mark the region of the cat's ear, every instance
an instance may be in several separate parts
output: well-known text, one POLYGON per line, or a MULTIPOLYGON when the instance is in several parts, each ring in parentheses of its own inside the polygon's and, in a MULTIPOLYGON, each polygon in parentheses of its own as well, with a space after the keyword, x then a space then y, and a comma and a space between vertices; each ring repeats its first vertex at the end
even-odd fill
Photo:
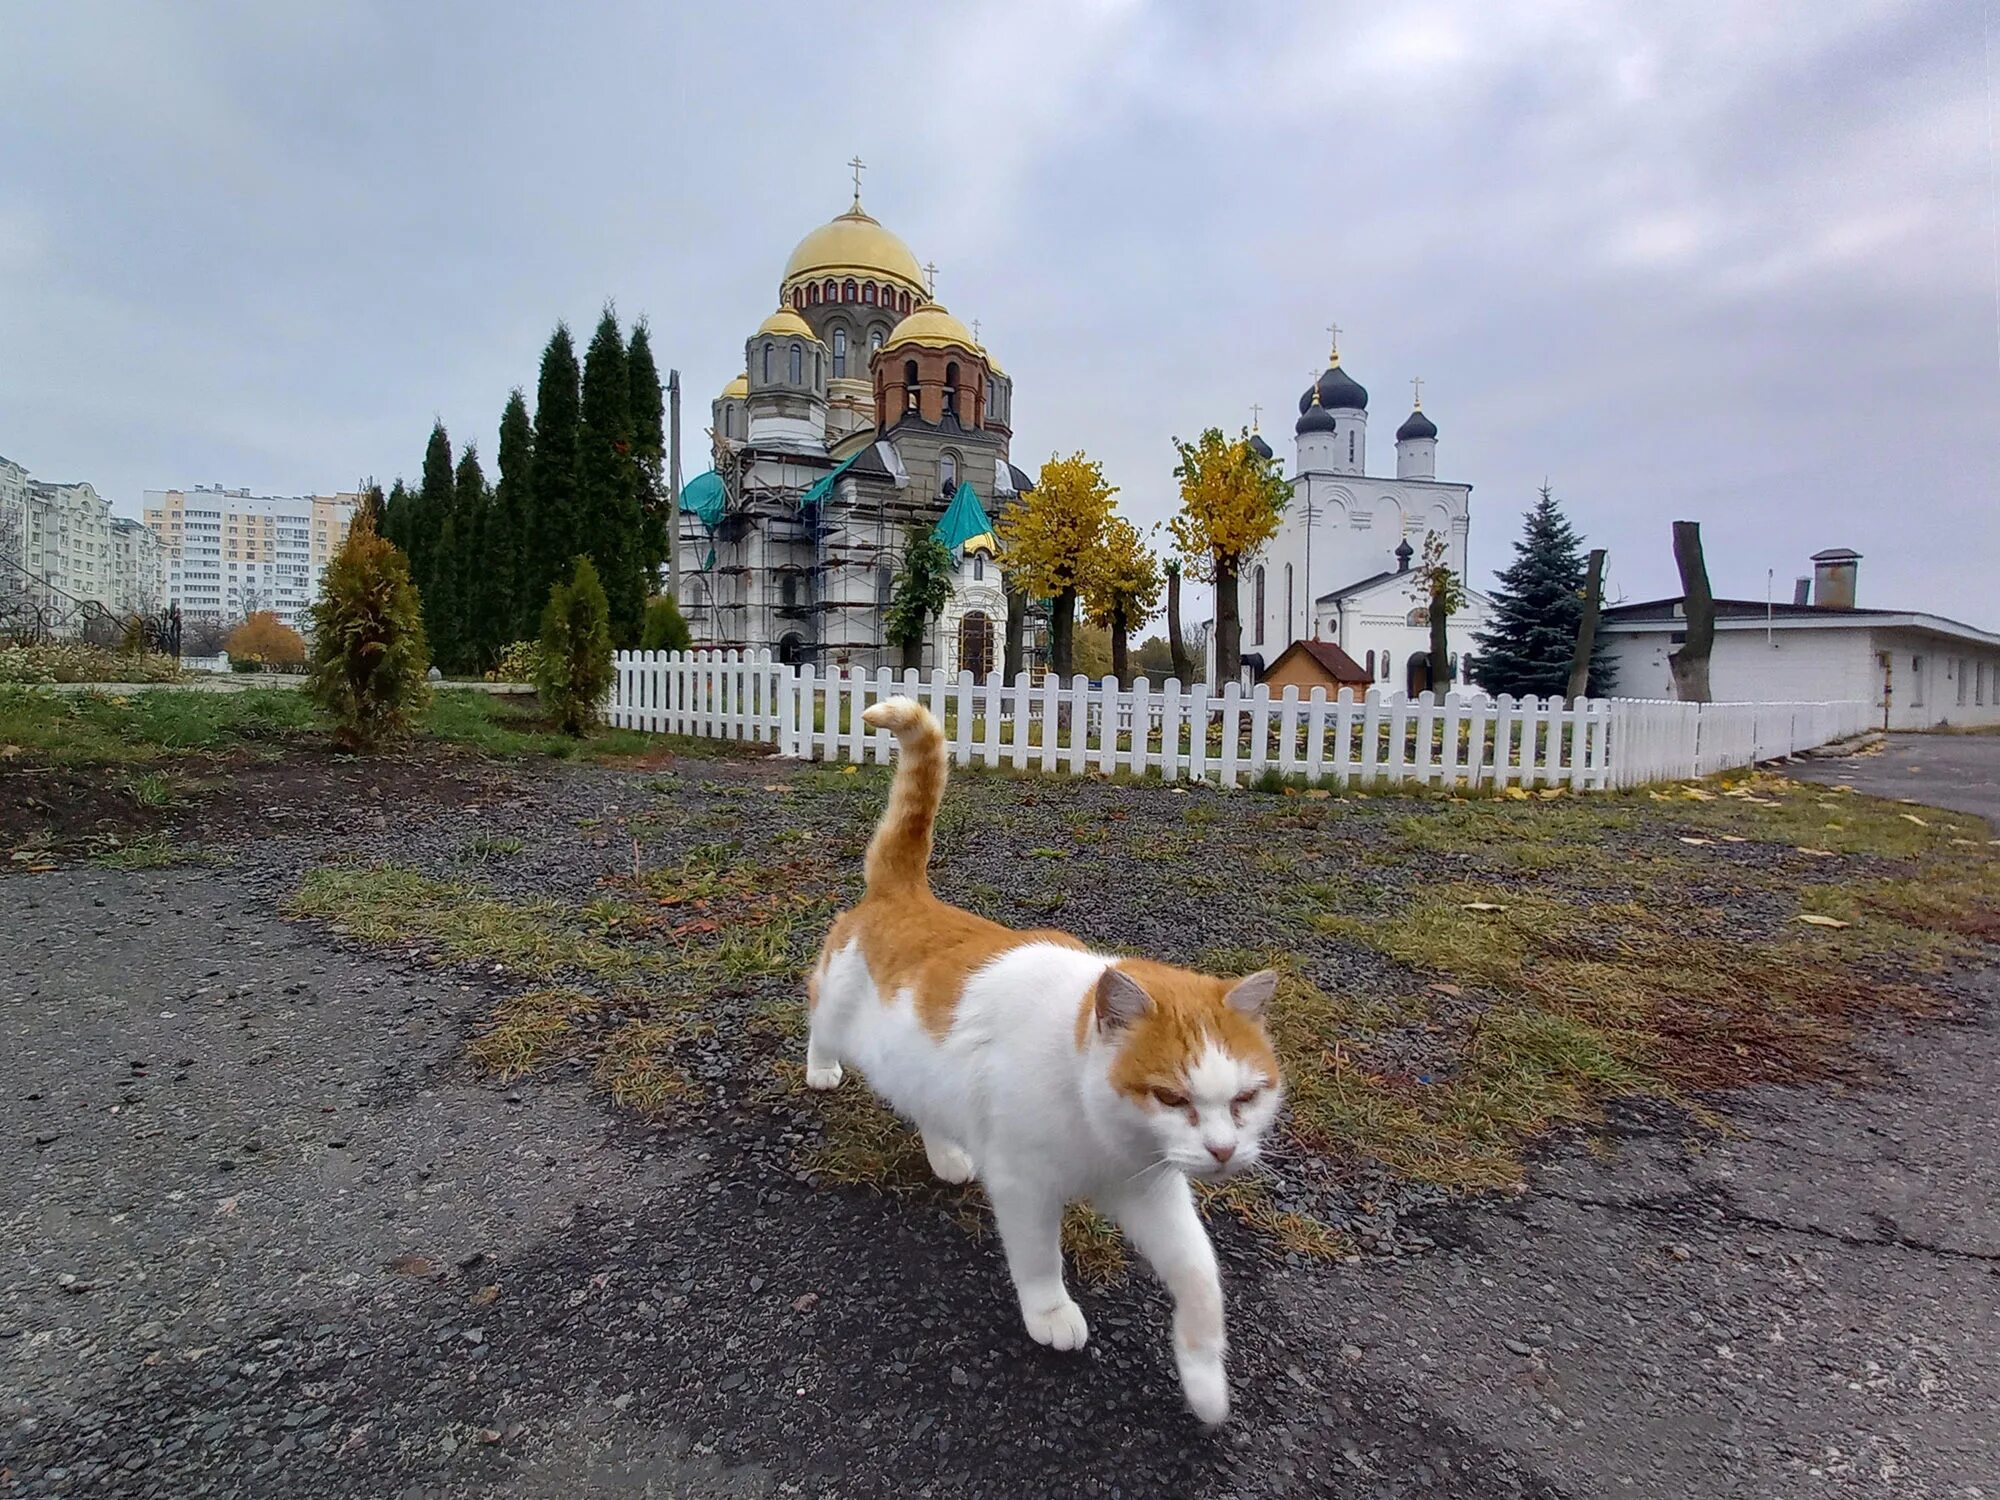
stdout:
POLYGON ((1095 1008, 1098 1024, 1106 1032, 1115 1031, 1133 1023, 1152 1009, 1154 1002, 1148 993, 1130 976, 1114 966, 1105 968, 1096 987, 1095 1008))
POLYGON ((1265 1015, 1278 983, 1278 974, 1266 968, 1237 982, 1227 993, 1226 1002, 1230 1008, 1248 1017, 1261 1020, 1265 1015))

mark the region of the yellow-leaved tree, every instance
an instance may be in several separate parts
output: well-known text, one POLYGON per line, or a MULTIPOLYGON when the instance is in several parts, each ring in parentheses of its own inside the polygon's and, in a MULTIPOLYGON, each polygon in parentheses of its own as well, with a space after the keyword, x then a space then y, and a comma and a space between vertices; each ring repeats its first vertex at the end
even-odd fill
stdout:
POLYGON ((1158 559, 1129 521, 1115 515, 1106 521, 1082 582, 1081 597, 1087 622, 1109 631, 1111 670, 1123 687, 1131 684, 1127 647, 1129 631, 1144 625, 1158 609, 1163 582, 1158 559))
POLYGON ((1169 531, 1189 576, 1214 584, 1218 683, 1235 682, 1240 672, 1240 616, 1237 583, 1242 564, 1275 534, 1291 490, 1276 459, 1263 459, 1250 444, 1248 429, 1232 440, 1218 428, 1209 428, 1192 444, 1175 438, 1179 461, 1174 472, 1181 489, 1181 509, 1169 520, 1169 531))
POLYGON ((1060 677, 1071 674, 1076 603, 1117 490, 1106 482, 1100 464, 1079 451, 1064 459, 1053 456, 1041 466, 1035 489, 1013 501, 997 525, 1010 584, 1027 596, 1051 599, 1051 666, 1060 677))

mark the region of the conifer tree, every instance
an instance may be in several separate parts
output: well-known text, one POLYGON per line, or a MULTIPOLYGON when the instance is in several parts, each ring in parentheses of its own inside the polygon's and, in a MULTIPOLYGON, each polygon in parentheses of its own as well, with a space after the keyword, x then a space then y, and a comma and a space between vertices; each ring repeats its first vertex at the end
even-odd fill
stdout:
POLYGON ((468 444, 460 457, 455 476, 455 546, 451 554, 453 587, 459 613, 452 665, 461 672, 481 672, 498 654, 500 643, 493 615, 492 571, 488 564, 491 543, 488 519, 490 497, 474 444, 468 444))
MULTIPOLYGON (((1492 627, 1477 638, 1478 656, 1473 670, 1481 686, 1495 694, 1542 697, 1565 694, 1580 617, 1586 566, 1578 536, 1545 484, 1525 520, 1522 538, 1515 543, 1515 561, 1497 576, 1492 627)), ((1595 696, 1607 693, 1614 684, 1606 646, 1601 637, 1590 668, 1588 693, 1595 696)))
POLYGON ((532 637, 537 625, 533 595, 522 584, 529 566, 533 440, 533 429, 522 391, 517 386, 510 395, 499 429, 498 474, 493 501, 487 562, 494 574, 494 602, 501 643, 532 637))
POLYGON ((633 456, 637 469, 638 500, 644 528, 645 584, 649 592, 657 586, 657 573, 666 560, 669 523, 666 466, 666 436, 662 386, 650 344, 649 328, 642 319, 633 330, 627 353, 633 456))
POLYGON ((458 586, 459 570, 456 564, 459 541, 458 517, 448 510, 434 540, 431 586, 422 596, 432 659, 444 673, 456 675, 464 669, 462 647, 464 610, 458 586))
POLYGON ((426 449, 421 480, 408 531, 410 571, 424 604, 425 617, 433 638, 448 638, 449 633, 432 603, 432 594, 439 586, 440 558, 449 555, 441 549, 442 529, 453 510, 455 499, 455 477, 451 443, 442 421, 435 421, 426 449))
POLYGON ((409 548, 408 529, 410 525, 413 499, 404 481, 399 476, 394 482, 384 503, 379 523, 376 528, 378 535, 404 554, 406 561, 409 548))
POLYGON ((624 343, 613 311, 607 307, 588 347, 583 370, 577 472, 582 525, 579 551, 590 557, 604 586, 613 641, 625 647, 637 642, 646 593, 643 537, 638 504, 638 472, 634 461, 629 374, 624 343))
POLYGON ((607 601, 596 570, 587 556, 579 556, 571 580, 553 585, 542 619, 535 683, 544 706, 562 733, 582 736, 601 719, 601 704, 614 679, 612 644, 608 628, 607 601))
POLYGON ((369 749, 384 738, 404 732, 428 699, 426 638, 420 603, 409 577, 406 557, 359 517, 327 567, 312 612, 313 626, 307 690, 315 704, 334 720, 336 737, 349 749, 369 749))
POLYGON ((580 375, 570 330, 559 322, 544 351, 539 375, 532 447, 530 501, 532 512, 523 554, 526 561, 517 584, 525 610, 538 625, 541 605, 555 582, 565 575, 581 541, 577 491, 577 460, 580 414, 580 375))

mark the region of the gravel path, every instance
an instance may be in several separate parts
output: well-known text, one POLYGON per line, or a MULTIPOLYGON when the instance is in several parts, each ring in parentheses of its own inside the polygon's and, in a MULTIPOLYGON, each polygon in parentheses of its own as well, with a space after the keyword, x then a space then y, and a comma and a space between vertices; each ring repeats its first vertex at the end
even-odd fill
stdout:
MULTIPOLYGON (((802 1182, 793 1149, 812 1124, 725 1105, 692 1127, 651 1127, 610 1108, 577 1068, 507 1090, 473 1075, 462 1042, 493 999, 481 981, 345 946, 274 911, 300 870, 333 847, 444 868, 476 831, 527 838, 531 853, 504 878, 527 889, 584 891, 623 854, 612 838, 551 836, 646 804, 644 774, 466 768, 447 797, 388 819, 360 793, 312 826, 244 829, 227 866, 0 876, 0 1383, 0 1495, 155 1496, 1280 1496, 2000 1496, 1992 1411, 2000 1408, 2000 1009, 1972 999, 1956 1023, 1877 1044, 1892 1084, 1858 1098, 1767 1090, 1743 1100, 1736 1135, 1694 1147, 1673 1123, 1635 1114, 1617 1123, 1610 1152, 1556 1148, 1521 1198, 1469 1207, 1396 1199, 1430 1254, 1330 1266, 1273 1257, 1229 1226, 1220 1235, 1231 1302, 1237 1417, 1222 1435, 1202 1435, 1182 1411, 1151 1284, 1083 1292, 1094 1335, 1083 1356, 1048 1355, 1022 1336, 996 1247, 928 1209, 802 1182)), ((726 764, 711 773, 745 785, 802 772, 726 764)))

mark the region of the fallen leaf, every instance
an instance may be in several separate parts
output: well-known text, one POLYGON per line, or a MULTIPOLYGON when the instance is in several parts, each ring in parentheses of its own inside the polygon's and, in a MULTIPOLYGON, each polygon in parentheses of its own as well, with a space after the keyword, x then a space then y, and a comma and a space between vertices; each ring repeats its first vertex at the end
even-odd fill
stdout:
POLYGON ((1835 851, 1798 845, 1796 852, 1817 857, 1838 857, 1835 851))
POLYGON ((858 766, 850 764, 843 767, 842 774, 847 775, 854 775, 858 774, 858 766))
POLYGON ((1331 791, 1321 788, 1307 790, 1303 795, 1309 800, 1328 800, 1331 796, 1331 791))
POLYGON ((1495 912, 1505 910, 1505 906, 1482 901, 1476 901, 1463 904, 1463 909, 1475 912, 1495 912))
POLYGON ((808 1292, 796 1299, 792 1305, 794 1311, 801 1313, 809 1311, 818 1302, 818 1293, 808 1292))
POLYGON ((1566 788, 1559 786, 1539 790, 1535 795, 1544 800, 1559 798, 1565 795, 1566 788))
POLYGON ((477 1307, 490 1305, 498 1298, 500 1291, 499 1284, 491 1284, 480 1288, 470 1299, 470 1305, 477 1307))
POLYGON ((1926 820, 1914 814, 1906 813, 1898 815, 1903 819, 1915 825, 1922 827, 1926 827, 1930 826, 1926 820))
POLYGON ((27 864, 28 873, 44 873, 53 871, 57 868, 57 864, 45 862, 27 864))
POLYGON ((1509 785, 1503 789, 1502 794, 1506 799, 1521 801, 1529 800, 1530 794, 1526 789, 1519 786, 1509 785))
POLYGON ((1721 835, 1722 842, 1740 844, 1750 842, 1745 836, 1730 835, 1721 835))
POLYGON ((1463 991, 1459 986, 1444 982, 1435 982, 1429 985, 1429 989, 1434 992, 1449 997, 1456 998, 1462 996, 1463 991))
POLYGON ((1683 789, 1682 795, 1688 800, 1709 801, 1715 800, 1715 793, 1699 788, 1689 787, 1683 789))
POLYGON ((1846 928, 1851 926, 1850 922, 1815 913, 1800 913, 1793 919, 1799 922, 1825 928, 1846 928))
POLYGON ((1680 836, 1678 841, 1688 845, 1705 846, 1712 844, 1716 841, 1703 837, 1691 836, 1680 836))
POLYGON ((432 1274, 436 1268, 428 1258, 412 1253, 405 1253, 394 1258, 387 1263, 385 1269, 397 1274, 420 1276, 432 1274))

